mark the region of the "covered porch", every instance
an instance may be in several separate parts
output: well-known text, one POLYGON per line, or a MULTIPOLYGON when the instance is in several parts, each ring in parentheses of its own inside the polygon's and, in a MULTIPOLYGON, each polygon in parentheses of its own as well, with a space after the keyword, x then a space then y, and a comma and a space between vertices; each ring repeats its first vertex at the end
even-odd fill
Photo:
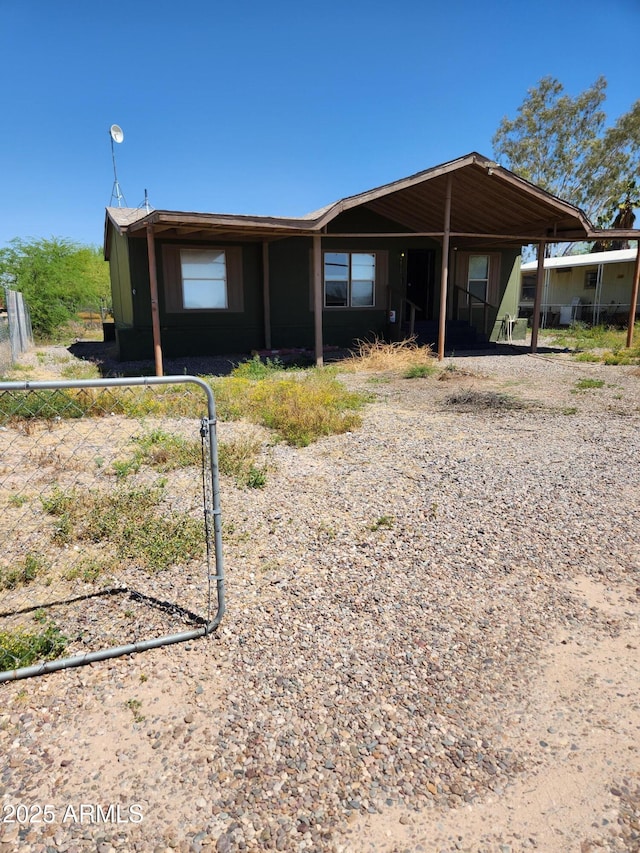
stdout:
MULTIPOLYGON (((273 262, 285 245, 300 257, 308 251, 309 306, 313 325, 312 335, 316 364, 322 364, 326 327, 337 316, 326 296, 326 252, 385 254, 385 262, 377 265, 376 274, 386 287, 386 304, 379 298, 375 306, 379 319, 383 310, 390 333, 397 335, 403 323, 411 330, 421 318, 437 324, 437 356, 442 360, 447 342, 447 321, 463 321, 489 335, 504 318, 505 299, 522 245, 535 243, 539 251, 532 328, 531 351, 537 350, 546 245, 550 243, 620 238, 639 240, 640 230, 595 230, 581 210, 541 190, 478 153, 472 154, 337 202, 298 219, 161 211, 125 211, 109 208, 107 224, 133 240, 146 239, 156 373, 162 374, 162 341, 158 291, 157 242, 182 240, 259 246, 264 349, 272 349, 275 311, 282 301, 282 291, 275 296, 273 262)), ((639 272, 636 264, 631 302, 634 316, 639 272)), ((357 306, 348 306, 354 317, 357 306)), ((299 286, 306 287, 298 274, 299 286)))

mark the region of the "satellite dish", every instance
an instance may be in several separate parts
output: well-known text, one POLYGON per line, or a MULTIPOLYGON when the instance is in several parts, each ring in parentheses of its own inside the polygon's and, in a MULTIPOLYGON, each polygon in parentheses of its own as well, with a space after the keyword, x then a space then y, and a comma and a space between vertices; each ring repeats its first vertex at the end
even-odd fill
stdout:
POLYGON ((111 202, 115 199, 119 208, 124 203, 126 207, 126 202, 122 193, 117 176, 114 143, 122 143, 124 138, 124 134, 120 126, 113 124, 109 130, 111 141, 111 148, 114 176, 114 182, 112 191, 111 202))

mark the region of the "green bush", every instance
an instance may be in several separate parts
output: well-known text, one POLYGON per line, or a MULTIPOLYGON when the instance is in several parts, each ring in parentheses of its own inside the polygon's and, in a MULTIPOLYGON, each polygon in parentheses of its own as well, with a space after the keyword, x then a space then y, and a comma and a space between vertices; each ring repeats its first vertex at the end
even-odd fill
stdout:
POLYGON ((221 419, 234 420, 244 417, 273 429, 290 444, 297 446, 305 446, 322 436, 343 433, 359 426, 362 421, 358 412, 368 400, 365 396, 351 392, 328 370, 309 370, 283 376, 276 374, 257 381, 234 376, 211 380, 221 419))
POLYGON ((604 380, 600 379, 592 378, 583 378, 576 381, 575 386, 575 390, 579 391, 584 390, 591 389, 602 388, 605 384, 604 380))
POLYGON ((430 364, 416 364, 411 366, 404 372, 403 377, 408 379, 419 378, 426 378, 431 376, 436 372, 436 367, 430 364))
POLYGON ((34 335, 38 339, 47 339, 75 315, 80 308, 107 303, 110 299, 110 285, 108 265, 103 258, 101 248, 82 245, 65 239, 53 237, 49 239, 15 239, 6 247, 0 250, 0 273, 16 289, 22 292, 29 308, 34 335))
POLYGON ((42 633, 32 633, 22 629, 0 631, 0 671, 9 671, 33 664, 41 660, 50 660, 60 657, 67 645, 67 639, 54 624, 49 624, 42 633))
POLYGON ((238 378, 257 380, 262 379, 284 369, 283 363, 278 359, 273 359, 268 358, 263 362, 259 356, 255 355, 252 359, 244 362, 234 368, 231 375, 238 378))
POLYGON ((137 462, 149 465, 161 471, 167 471, 202 464, 202 452, 201 441, 194 439, 186 439, 179 435, 168 433, 159 428, 135 440, 138 446, 135 456, 137 462))
POLYGON ((235 439, 231 441, 220 441, 218 447, 218 460, 220 473, 226 475, 234 477, 238 487, 261 488, 266 485, 266 467, 258 467, 255 463, 255 459, 260 450, 260 442, 256 439, 246 437, 235 439))

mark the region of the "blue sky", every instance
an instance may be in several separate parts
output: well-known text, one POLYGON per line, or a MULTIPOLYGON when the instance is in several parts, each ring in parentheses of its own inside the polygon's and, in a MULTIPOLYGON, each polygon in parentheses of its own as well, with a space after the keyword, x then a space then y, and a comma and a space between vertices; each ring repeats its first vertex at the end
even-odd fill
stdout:
POLYGON ((3 195, 0 219, 0 247, 14 237, 63 237, 84 243, 102 243, 104 208, 110 201, 114 181, 108 127, 117 122, 126 138, 116 149, 119 182, 129 207, 141 205, 146 187, 152 206, 166 209, 298 216, 342 198, 474 151, 492 156, 491 139, 503 115, 514 116, 528 89, 546 75, 555 76, 573 96, 604 75, 608 81, 607 113, 612 121, 640 97, 640 73, 627 48, 640 33, 639 0, 584 0, 578 5, 549 0, 527 3, 505 0, 431 2, 408 0, 328 0, 314 4, 291 0, 231 4, 207 0, 113 0, 99 4, 88 0, 0 0, 0 52, 4 130, 0 138, 3 195))

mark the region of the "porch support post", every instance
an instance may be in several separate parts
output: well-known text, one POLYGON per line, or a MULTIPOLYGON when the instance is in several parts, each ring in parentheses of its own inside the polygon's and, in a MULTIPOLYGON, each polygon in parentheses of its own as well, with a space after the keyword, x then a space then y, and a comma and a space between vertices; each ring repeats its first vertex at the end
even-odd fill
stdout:
POLYGON ((155 244, 152 224, 147 224, 146 228, 148 255, 149 279, 152 320, 152 326, 155 366, 155 375, 159 377, 163 376, 163 366, 159 314, 157 276, 155 244))
POLYGON ((633 344, 635 317, 637 307, 640 276, 640 240, 636 242, 637 248, 637 254, 635 263, 630 304, 626 345, 629 349, 633 344))
POLYGON ((320 367, 323 366, 323 313, 322 260, 321 235, 313 235, 313 290, 315 354, 316 366, 320 367))
POLYGON ((538 244, 538 258, 535 296, 533 309, 531 343, 530 350, 533 354, 537 351, 539 327, 540 323, 540 314, 545 271, 544 266, 546 242, 541 240, 538 244))
POLYGON ((450 172, 447 178, 444 223, 442 245, 442 259, 439 318, 438 351, 438 360, 442 361, 444 357, 445 347, 446 313, 447 315, 447 297, 449 270, 450 219, 451 215, 452 181, 452 175, 450 172))
POLYGON ((262 259, 263 281, 263 305, 264 327, 264 336, 265 348, 269 350, 272 348, 271 331, 270 298, 270 284, 269 261, 269 243, 265 240, 262 244, 262 259))

